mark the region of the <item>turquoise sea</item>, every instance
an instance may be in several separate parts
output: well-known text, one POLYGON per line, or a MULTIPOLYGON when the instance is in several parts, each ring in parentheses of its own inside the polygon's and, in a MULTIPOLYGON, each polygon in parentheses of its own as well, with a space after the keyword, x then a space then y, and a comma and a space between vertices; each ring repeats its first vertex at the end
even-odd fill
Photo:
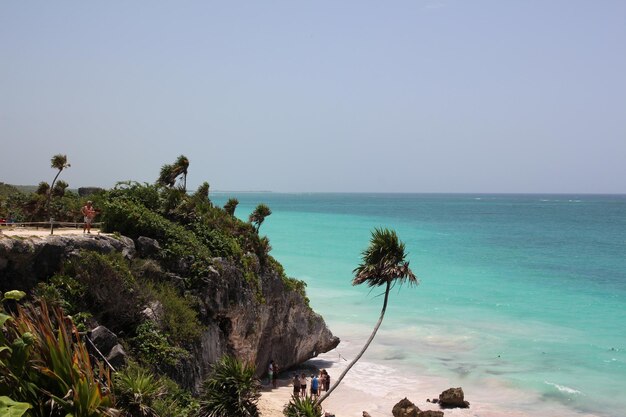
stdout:
MULTIPOLYGON (((222 205, 229 196, 239 198, 238 216, 245 219, 257 203, 269 204, 273 212, 261 227, 261 234, 269 236, 273 254, 285 267, 287 274, 305 280, 313 308, 324 316, 332 331, 344 340, 364 342, 379 314, 382 301, 380 290, 351 286, 352 272, 369 241, 371 229, 382 226, 395 229, 407 246, 411 268, 421 280, 418 287, 393 288, 385 321, 364 360, 385 365, 416 377, 435 374, 468 391, 495 390, 500 386, 526 393, 537 399, 526 411, 549 410, 555 405, 565 406, 572 415, 624 416, 626 408, 626 218, 626 196, 578 195, 520 195, 224 193, 211 196, 215 203, 222 205)), ((438 393, 423 393, 425 399, 438 393)))

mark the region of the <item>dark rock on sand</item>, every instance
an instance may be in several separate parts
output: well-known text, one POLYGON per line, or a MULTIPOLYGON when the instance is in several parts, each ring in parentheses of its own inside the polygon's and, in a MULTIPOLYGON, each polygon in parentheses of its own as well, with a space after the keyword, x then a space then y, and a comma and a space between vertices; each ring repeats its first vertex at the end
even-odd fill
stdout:
POLYGON ((420 410, 417 406, 405 397, 405 398, 399 401, 392 409, 392 413, 394 417, 418 417, 420 410))
POLYGON ((470 404, 469 402, 464 400, 464 393, 461 387, 456 388, 450 388, 439 395, 439 403, 442 408, 468 408, 470 404))
POLYGON ((443 411, 427 410, 425 411, 421 411, 418 413, 418 417, 443 417, 444 415, 443 411))

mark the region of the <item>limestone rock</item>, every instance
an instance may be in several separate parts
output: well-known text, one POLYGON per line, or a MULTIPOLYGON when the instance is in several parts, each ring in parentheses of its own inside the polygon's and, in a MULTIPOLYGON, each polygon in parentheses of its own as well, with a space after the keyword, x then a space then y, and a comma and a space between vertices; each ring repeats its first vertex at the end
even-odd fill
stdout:
POLYGON ((470 404, 464 400, 464 393, 461 387, 456 388, 450 388, 439 395, 439 403, 442 408, 468 408, 470 404))
POLYGON ((107 361, 117 370, 123 367, 126 363, 127 354, 125 352, 121 344, 116 344, 110 351, 106 357, 107 361))
POLYGON ((104 326, 98 326, 90 332, 88 336, 97 349, 104 355, 108 355, 111 350, 118 344, 118 339, 116 335, 104 326))
POLYGON ((405 398, 399 401, 392 409, 392 413, 394 417, 418 417, 420 411, 418 407, 413 403, 405 397, 405 398))
POLYGON ((148 258, 153 256, 159 253, 161 249, 158 241, 144 236, 140 236, 136 241, 136 245, 139 256, 148 258))

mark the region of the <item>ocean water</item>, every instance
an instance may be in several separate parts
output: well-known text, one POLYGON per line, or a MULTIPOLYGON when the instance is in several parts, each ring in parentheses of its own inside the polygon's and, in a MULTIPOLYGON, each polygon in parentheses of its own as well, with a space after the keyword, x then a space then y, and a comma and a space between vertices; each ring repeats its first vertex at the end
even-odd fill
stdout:
MULTIPOLYGON (((261 227, 261 234, 269 236, 273 254, 285 267, 287 274, 305 280, 312 307, 324 317, 333 332, 355 350, 368 336, 380 313, 382 290, 351 285, 352 271, 359 263, 361 251, 367 247, 373 227, 394 228, 407 247, 411 267, 421 281, 418 287, 397 287, 392 290, 388 310, 379 333, 362 360, 389 368, 399 375, 418 379, 436 376, 455 386, 463 386, 469 401, 474 396, 512 404, 529 415, 559 407, 569 415, 626 416, 626 248, 626 196, 569 195, 329 194, 228 193, 212 195, 214 202, 221 205, 229 196, 239 198, 238 216, 245 219, 257 203, 269 204, 273 212, 261 227)), ((415 393, 419 398, 434 397, 439 392, 415 393)))

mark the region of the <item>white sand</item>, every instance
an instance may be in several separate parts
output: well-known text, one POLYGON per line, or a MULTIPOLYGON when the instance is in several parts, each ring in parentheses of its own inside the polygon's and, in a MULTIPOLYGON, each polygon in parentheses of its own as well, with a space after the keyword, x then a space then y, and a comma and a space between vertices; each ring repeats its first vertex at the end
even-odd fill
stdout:
MULTIPOLYGON (((396 403, 406 397, 422 410, 440 410, 437 405, 426 401, 427 398, 437 398, 440 393, 448 388, 462 386, 467 400, 471 403, 469 409, 451 409, 443 410, 446 417, 529 417, 537 415, 551 415, 563 417, 598 417, 593 414, 579 413, 557 403, 546 404, 538 396, 507 386, 496 380, 486 381, 480 386, 469 386, 459 381, 451 381, 438 377, 412 377, 388 366, 367 362, 367 353, 349 372, 341 383, 323 403, 324 410, 333 413, 338 417, 362 417, 362 411, 368 411, 372 417, 392 417, 391 410, 396 403)), ((259 404, 263 417, 282 417, 282 409, 291 397, 292 387, 290 380, 282 379, 279 388, 271 389, 264 387, 259 404)), ((331 377, 331 385, 348 363, 342 355, 349 356, 356 348, 342 342, 339 348, 321 355, 305 364, 327 370, 331 377)))

